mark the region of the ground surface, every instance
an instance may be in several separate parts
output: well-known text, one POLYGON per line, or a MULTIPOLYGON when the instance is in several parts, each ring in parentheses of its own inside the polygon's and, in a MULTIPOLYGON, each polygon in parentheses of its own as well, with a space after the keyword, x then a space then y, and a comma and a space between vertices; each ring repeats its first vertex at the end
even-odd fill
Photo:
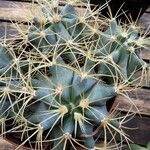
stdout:
MULTIPOLYGON (((14 150, 15 148, 15 146, 14 145, 10 143, 5 140, 4 141, 1 137, 0 139, 0 150, 14 150)), ((21 149, 19 150, 24 150, 22 149, 21 149)))

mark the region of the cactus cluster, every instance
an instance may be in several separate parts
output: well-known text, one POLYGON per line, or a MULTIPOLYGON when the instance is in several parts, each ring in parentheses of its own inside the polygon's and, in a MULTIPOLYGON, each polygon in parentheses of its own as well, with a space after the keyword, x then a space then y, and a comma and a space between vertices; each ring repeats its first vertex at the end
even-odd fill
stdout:
MULTIPOLYGON (((141 81, 144 73, 146 73, 147 65, 140 57, 140 50, 148 44, 149 39, 144 36, 140 36, 139 29, 133 24, 123 25, 117 22, 115 18, 101 18, 99 15, 100 9, 92 10, 88 1, 86 2, 68 0, 61 5, 59 0, 39 0, 38 2, 40 9, 32 21, 29 21, 29 27, 25 32, 21 31, 15 40, 8 44, 2 40, 0 47, 0 126, 1 135, 7 135, 7 133, 14 133, 21 138, 21 143, 18 149, 26 143, 34 149, 42 150, 48 147, 51 149, 60 150, 70 149, 70 145, 74 149, 81 147, 85 149, 102 149, 96 146, 96 142, 100 132, 104 132, 104 148, 109 150, 109 140, 107 140, 107 131, 111 133, 112 138, 115 142, 115 135, 119 134, 122 139, 129 140, 128 136, 123 132, 123 125, 125 118, 116 116, 108 111, 106 103, 112 100, 116 95, 121 93, 124 87, 131 84, 134 80, 134 75, 137 71, 142 70, 141 81)), ((119 150, 119 145, 115 145, 119 150)))

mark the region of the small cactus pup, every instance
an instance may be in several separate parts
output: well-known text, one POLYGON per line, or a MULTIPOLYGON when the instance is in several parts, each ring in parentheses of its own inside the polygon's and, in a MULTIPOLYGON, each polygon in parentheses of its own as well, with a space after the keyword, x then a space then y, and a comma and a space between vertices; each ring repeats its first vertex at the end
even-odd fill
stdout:
MULTIPOLYGON (((98 73, 99 75, 104 77, 106 82, 108 83, 112 83, 126 81, 132 81, 134 75, 137 71, 142 70, 144 73, 147 68, 147 63, 143 61, 144 60, 140 57, 140 53, 141 49, 146 45, 143 43, 139 44, 139 39, 142 37, 139 37, 139 33, 138 29, 134 26, 133 25, 125 26, 121 26, 114 18, 110 20, 110 24, 106 30, 106 31, 100 33, 99 36, 91 50, 97 61, 99 63, 97 67, 98 73)), ((147 38, 143 39, 143 41, 147 41, 149 39, 147 38)))
POLYGON ((85 41, 92 40, 90 41, 95 40, 94 37, 95 31, 96 33, 99 27, 100 21, 101 20, 97 17, 98 15, 98 10, 97 12, 93 12, 90 8, 89 2, 85 3, 78 1, 71 1, 73 0, 68 1, 62 6, 59 5, 60 1, 56 0, 49 1, 45 0, 46 1, 38 1, 39 4, 41 8, 41 10, 34 18, 26 34, 27 34, 27 39, 24 40, 28 41, 27 43, 32 47, 29 52, 33 52, 37 54, 46 54, 52 55, 54 51, 58 53, 71 62, 73 61, 77 61, 78 55, 82 53, 83 46, 85 42, 85 41), (81 7, 84 6, 84 11, 76 7, 79 6, 81 7))
POLYGON ((36 48, 44 53, 52 51, 55 46, 61 44, 61 48, 63 45, 63 43, 65 43, 69 40, 73 40, 77 35, 76 31, 77 13, 75 9, 72 5, 68 4, 67 3, 64 7, 60 7, 59 5, 59 1, 52 1, 48 2, 48 1, 44 3, 43 3, 41 7, 41 11, 39 15, 34 18, 33 23, 33 24, 30 29, 28 35, 28 39, 30 43, 36 47, 36 48))

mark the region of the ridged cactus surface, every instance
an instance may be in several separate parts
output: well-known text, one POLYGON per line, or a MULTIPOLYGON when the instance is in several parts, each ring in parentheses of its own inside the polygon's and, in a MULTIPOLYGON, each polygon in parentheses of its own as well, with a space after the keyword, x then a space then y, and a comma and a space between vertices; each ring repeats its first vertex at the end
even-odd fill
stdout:
POLYGON ((118 135, 123 142, 131 141, 124 131, 124 124, 133 114, 128 114, 122 117, 118 116, 115 111, 110 111, 107 106, 118 94, 125 96, 130 102, 132 106, 136 108, 131 99, 123 92, 126 91, 126 87, 136 80, 134 76, 136 72, 141 71, 141 81, 146 73, 148 66, 140 56, 141 49, 149 45, 150 39, 140 35, 140 30, 132 23, 127 25, 117 22, 115 17, 105 18, 100 17, 100 9, 92 10, 89 1, 85 2, 68 0, 62 5, 61 1, 49 0, 39 0, 38 3, 40 9, 37 13, 32 21, 29 21, 29 26, 27 30, 20 31, 16 39, 8 43, 2 40, 0 44, 0 132, 2 136, 13 133, 19 138, 21 143, 18 147, 18 149, 25 144, 31 147, 32 149, 43 150, 47 148, 57 150, 78 149, 79 147, 92 150, 97 149, 122 149, 122 143, 117 144, 116 138, 118 135), (104 139, 101 146, 96 145, 99 137, 104 139), (111 142, 116 143, 111 147, 111 142), (109 141, 108 136, 112 137, 109 141))

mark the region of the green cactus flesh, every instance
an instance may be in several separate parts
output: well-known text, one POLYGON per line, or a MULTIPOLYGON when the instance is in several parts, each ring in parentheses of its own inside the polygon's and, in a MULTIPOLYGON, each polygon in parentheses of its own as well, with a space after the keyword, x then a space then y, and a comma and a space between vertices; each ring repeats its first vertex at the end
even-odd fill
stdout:
MULTIPOLYGON (((64 145, 66 140, 70 141, 77 138, 85 140, 85 147, 89 146, 87 141, 93 142, 89 145, 94 149, 95 143, 93 137, 85 139, 86 135, 90 135, 94 131, 94 127, 101 124, 101 121, 108 116, 108 112, 106 108, 106 102, 112 98, 116 95, 114 87, 107 85, 103 83, 99 83, 96 79, 91 78, 87 78, 83 79, 72 69, 62 64, 56 64, 50 67, 50 72, 51 76, 47 77, 42 74, 37 73, 31 81, 31 86, 34 88, 35 92, 31 100, 29 102, 27 98, 28 97, 24 97, 20 94, 23 93, 20 82, 16 79, 11 79, 10 84, 11 85, 7 88, 10 92, 10 96, 9 94, 5 96, 5 99, 1 99, 1 110, 0 108, 1 115, 1 119, 7 112, 7 117, 14 119, 16 118, 16 115, 24 118, 27 122, 28 128, 32 128, 33 126, 37 126, 41 128, 43 132, 47 131, 47 133, 42 135, 47 139, 51 139, 53 142, 53 148, 58 149, 64 145), (58 134, 62 138, 57 137, 58 134), (25 103, 25 109, 23 107, 25 103), (50 138, 54 138, 53 140, 50 138), (60 140, 54 140, 58 139, 60 140)), ((5 92, 7 81, 1 88, 1 92, 5 92)))
MULTIPOLYGON (((36 100, 32 107, 36 108, 32 114, 26 119, 33 124, 37 124, 44 130, 49 130, 49 135, 46 136, 51 136, 54 134, 54 138, 59 138, 55 134, 55 128, 59 128, 57 134, 59 134, 64 138, 63 136, 67 135, 71 138, 81 138, 82 134, 88 135, 92 133, 94 127, 100 124, 101 120, 105 118, 108 114, 106 107, 106 102, 110 99, 116 95, 114 88, 110 86, 104 84, 98 83, 95 79, 89 78, 82 80, 81 77, 72 70, 58 65, 50 67, 51 78, 46 78, 41 75, 37 75, 36 78, 32 80, 32 84, 35 89, 35 95, 34 99, 36 100), (89 128, 91 128, 91 133, 89 133, 89 128), (52 135, 50 133, 51 130, 52 135)), ((60 142, 62 139, 54 141, 54 145, 60 142)), ((64 139, 57 149, 63 145, 66 139, 64 139)), ((84 140, 89 140, 88 138, 84 140)), ((95 142, 94 140, 91 141, 95 142)))
POLYGON ((22 143, 18 148, 26 143, 34 149, 41 150, 48 148, 56 150, 65 150, 70 148, 77 149, 76 146, 86 149, 102 149, 96 147, 97 135, 102 130, 104 138, 104 149, 106 149, 108 143, 106 130, 112 135, 112 139, 116 144, 115 136, 119 134, 121 139, 130 140, 123 131, 122 125, 128 117, 119 117, 113 112, 107 111, 107 103, 111 101, 118 93, 124 95, 121 90, 125 91, 120 84, 125 84, 129 85, 130 81, 134 81, 134 74, 142 69, 141 77, 148 66, 140 57, 141 48, 146 46, 150 43, 149 38, 139 36, 139 31, 131 24, 127 26, 117 22, 115 18, 107 19, 99 19, 99 11, 91 10, 89 2, 85 3, 78 1, 67 0, 63 6, 59 6, 58 1, 39 0, 38 2, 40 9, 37 13, 26 32, 21 32, 21 38, 17 35, 17 42, 15 40, 8 44, 0 43, 0 130, 1 136, 11 132, 16 134, 20 138, 22 143), (80 14, 77 6, 86 9, 80 14), (108 24, 101 29, 101 24, 108 24), (23 33, 25 38, 22 38, 23 33))
POLYGON ((1 46, 0 47, 0 57, 1 55, 0 60, 0 75, 2 75, 2 74, 7 72, 8 70, 9 72, 9 66, 10 66, 12 62, 12 58, 10 54, 9 55, 9 51, 7 51, 7 49, 1 46))
POLYGON ((43 7, 42 12, 43 10, 43 15, 40 17, 35 17, 34 20, 33 24, 34 24, 31 28, 28 35, 28 38, 31 43, 40 50, 45 52, 46 51, 51 51, 56 44, 61 44, 61 46, 68 40, 72 40, 77 34, 78 33, 74 32, 75 28, 78 29, 75 25, 77 21, 76 12, 73 6, 69 5, 64 6, 66 7, 60 8, 55 8, 51 10, 50 10, 47 8, 43 7))
POLYGON ((137 46, 136 41, 138 38, 138 33, 137 31, 132 29, 132 27, 128 27, 127 31, 125 33, 123 30, 120 25, 117 24, 116 20, 112 20, 110 24, 110 26, 105 32, 101 33, 98 40, 98 45, 96 42, 96 47, 94 47, 94 54, 98 60, 103 60, 102 63, 98 63, 98 73, 105 75, 108 81, 109 79, 109 83, 114 83, 113 78, 118 78, 119 76, 121 80, 128 80, 132 74, 141 69, 146 63, 139 57, 140 51, 140 47, 137 46))

